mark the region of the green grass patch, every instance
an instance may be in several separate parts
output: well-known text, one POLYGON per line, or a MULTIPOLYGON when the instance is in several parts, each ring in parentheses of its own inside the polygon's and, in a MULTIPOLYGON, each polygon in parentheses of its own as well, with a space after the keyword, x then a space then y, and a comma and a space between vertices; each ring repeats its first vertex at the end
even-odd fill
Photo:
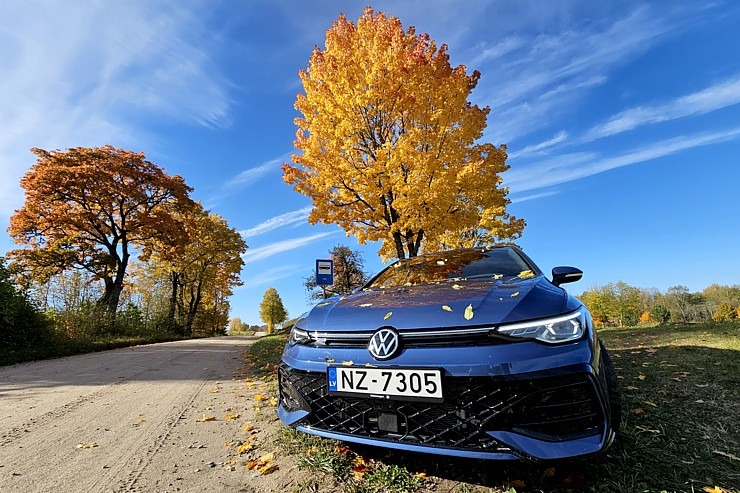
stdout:
POLYGON ((62 339, 37 347, 15 349, 7 348, 0 348, 0 366, 10 365, 24 362, 55 358, 114 349, 118 348, 178 340, 182 338, 170 335, 152 335, 146 336, 124 337, 126 336, 106 337, 91 340, 85 339, 62 339))
MULTIPOLYGON (((605 329, 598 332, 613 357, 623 395, 623 422, 616 442, 602 457, 547 463, 500 463, 450 458, 425 454, 412 454, 371 447, 346 446, 339 442, 307 435, 288 428, 282 428, 278 444, 285 453, 295 456, 298 467, 334 478, 337 492, 411 492, 415 491, 498 492, 542 491, 555 492, 586 491, 596 493, 627 492, 699 492, 708 491, 740 493, 740 328, 740 323, 708 323, 702 324, 605 329), (357 459, 368 460, 370 465, 359 480, 355 474, 357 459)), ((263 365, 278 363, 285 339, 264 338, 255 354, 263 365)))
POLYGON ((249 351, 248 355, 248 359, 254 372, 259 376, 263 377, 265 376, 274 375, 276 368, 280 361, 283 350, 288 338, 288 334, 275 334, 263 337, 254 342, 249 351))

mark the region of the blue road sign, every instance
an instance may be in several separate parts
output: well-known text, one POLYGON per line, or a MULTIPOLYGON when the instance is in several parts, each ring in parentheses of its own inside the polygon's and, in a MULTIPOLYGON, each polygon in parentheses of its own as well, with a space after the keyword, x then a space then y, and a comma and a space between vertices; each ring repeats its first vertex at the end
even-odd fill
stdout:
POLYGON ((333 285, 334 281, 333 260, 316 259, 316 283, 320 286, 324 286, 333 285))

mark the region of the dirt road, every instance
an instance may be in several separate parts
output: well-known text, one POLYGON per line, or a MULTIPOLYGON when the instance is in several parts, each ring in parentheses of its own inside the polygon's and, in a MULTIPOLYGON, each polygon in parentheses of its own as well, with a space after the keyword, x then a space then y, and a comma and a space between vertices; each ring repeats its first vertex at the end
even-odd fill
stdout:
POLYGON ((252 342, 249 338, 223 337, 143 346, 0 368, 0 492, 79 492, 270 491, 278 485, 253 484, 262 478, 253 478, 251 472, 237 463, 236 445, 243 439, 245 422, 255 411, 251 381, 247 383, 237 374, 243 366, 243 353, 252 342))

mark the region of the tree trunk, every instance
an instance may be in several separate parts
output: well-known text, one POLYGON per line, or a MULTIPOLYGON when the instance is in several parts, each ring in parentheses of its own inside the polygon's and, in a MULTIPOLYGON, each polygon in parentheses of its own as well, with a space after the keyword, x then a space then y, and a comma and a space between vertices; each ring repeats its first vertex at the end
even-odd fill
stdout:
POLYGON ((396 247, 398 260, 406 259, 406 254, 400 232, 393 232, 392 235, 396 247))

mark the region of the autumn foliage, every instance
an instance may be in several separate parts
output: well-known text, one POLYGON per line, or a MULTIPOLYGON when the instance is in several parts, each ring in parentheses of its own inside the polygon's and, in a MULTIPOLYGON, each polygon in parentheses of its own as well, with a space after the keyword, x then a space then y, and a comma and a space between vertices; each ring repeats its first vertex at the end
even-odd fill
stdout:
POLYGON ((326 33, 325 49, 315 48, 307 69, 299 72, 305 94, 298 94, 295 106, 302 116, 295 120, 298 129, 295 145, 300 152, 292 156, 293 165, 283 164, 284 180, 314 200, 309 222, 336 223, 361 242, 381 240, 381 256, 385 258, 416 256, 424 243, 433 249, 485 244, 520 236, 525 222, 506 213, 508 188, 502 186, 500 174, 506 170, 506 148, 478 142, 483 134, 489 109, 470 104, 468 97, 481 76, 476 70, 468 76, 465 66, 451 67, 446 45, 439 46, 426 34, 416 34, 413 27, 404 30, 399 19, 367 8, 356 24, 341 16, 326 33))

